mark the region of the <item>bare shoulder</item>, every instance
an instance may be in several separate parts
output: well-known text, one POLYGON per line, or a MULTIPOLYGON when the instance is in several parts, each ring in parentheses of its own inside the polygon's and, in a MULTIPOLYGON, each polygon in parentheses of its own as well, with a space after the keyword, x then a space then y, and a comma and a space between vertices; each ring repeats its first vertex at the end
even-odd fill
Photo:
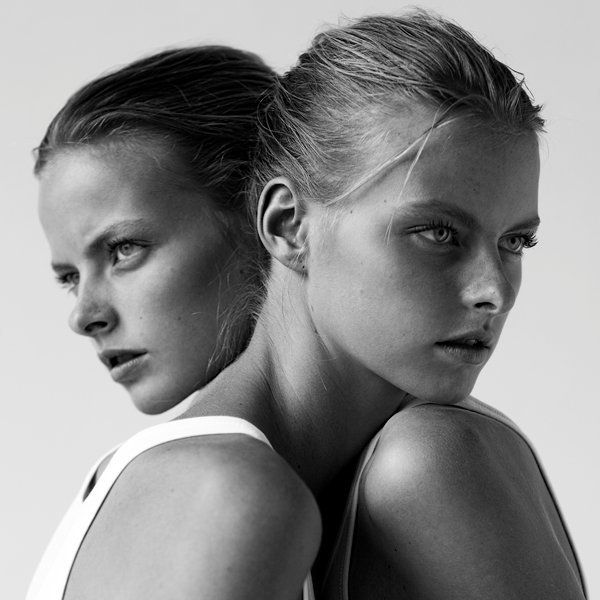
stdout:
MULTIPOLYGON (((274 529, 279 522, 291 518, 303 518, 313 526, 319 524, 319 513, 312 495, 307 487, 282 457, 261 441, 241 434, 201 436, 174 441, 158 446, 139 456, 123 474, 121 485, 126 495, 138 496, 142 484, 146 500, 155 499, 157 508, 162 511, 166 502, 176 504, 179 508, 187 506, 193 514, 199 514, 215 505, 220 511, 236 512, 239 521, 249 516, 246 522, 251 529, 257 528, 252 518, 267 513, 271 516, 266 528, 274 529)), ((238 522, 236 532, 240 531, 238 522)))
POLYGON ((517 432, 498 420, 479 413, 448 405, 423 404, 393 415, 384 428, 369 470, 369 477, 383 478, 377 484, 400 482, 407 485, 413 477, 442 476, 442 481, 456 476, 455 470, 469 468, 472 476, 474 469, 486 474, 493 464, 502 465, 511 457, 535 467, 534 458, 526 442, 517 432))
POLYGON ((188 497, 196 504, 198 497, 206 498, 208 493, 231 495, 231 503, 249 504, 238 499, 244 493, 247 499, 254 499, 259 506, 266 503, 273 508, 279 504, 282 510, 289 506, 297 509, 304 504, 309 512, 313 504, 312 494, 283 458, 262 442, 243 434, 197 436, 168 442, 155 447, 138 456, 123 473, 119 482, 126 493, 138 493, 140 484, 148 486, 146 492, 153 496, 158 495, 168 487, 171 495, 175 495, 178 503, 185 502, 188 497))
POLYGON ((102 597, 125 598, 186 597, 245 598, 255 589, 257 598, 263 593, 272 598, 295 598, 316 554, 320 538, 320 516, 315 502, 309 490, 284 460, 265 444, 248 436, 231 434, 195 437, 169 442, 148 450, 132 461, 118 478, 82 544, 69 584, 67 598, 98 598, 102 597))
POLYGON ((397 414, 386 425, 363 479, 359 500, 362 537, 370 546, 370 553, 380 555, 388 570, 378 581, 391 577, 417 597, 430 599, 475 597, 488 600, 515 597, 559 599, 582 598, 574 557, 554 504, 529 446, 517 432, 497 419, 453 406, 419 405, 397 414))

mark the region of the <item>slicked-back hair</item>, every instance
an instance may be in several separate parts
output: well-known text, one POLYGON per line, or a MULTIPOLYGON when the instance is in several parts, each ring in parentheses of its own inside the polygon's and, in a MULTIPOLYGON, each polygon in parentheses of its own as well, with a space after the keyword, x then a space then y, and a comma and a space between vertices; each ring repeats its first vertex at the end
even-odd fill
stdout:
POLYGON ((247 288, 239 291, 237 303, 223 319, 216 350, 209 367, 214 372, 232 361, 245 346, 254 322, 245 304, 255 295, 254 288, 259 280, 258 265, 261 249, 248 223, 246 194, 252 156, 257 140, 257 114, 263 95, 270 90, 276 79, 275 73, 255 54, 223 46, 198 46, 163 51, 131 63, 92 81, 76 92, 52 120, 35 154, 34 173, 39 176, 55 154, 87 147, 106 147, 108 152, 123 145, 135 148, 140 143, 149 152, 155 146, 165 149, 176 169, 171 175, 186 186, 204 192, 225 233, 237 250, 247 288))
POLYGON ((432 108, 442 121, 459 115, 472 116, 494 129, 517 135, 527 132, 541 132, 544 125, 539 106, 534 105, 521 77, 497 59, 470 34, 457 24, 424 10, 414 10, 400 16, 371 16, 362 18, 348 25, 328 30, 316 36, 308 50, 301 55, 296 65, 282 77, 261 117, 255 175, 250 193, 255 200, 268 180, 280 175, 288 176, 302 197, 329 204, 345 196, 360 179, 378 170, 373 161, 378 145, 394 125, 393 115, 414 103, 432 108))
POLYGON ((167 50, 136 61, 96 79, 84 86, 74 94, 52 120, 37 150, 34 172, 39 174, 55 152, 92 144, 116 143, 127 140, 149 139, 166 144, 174 153, 191 184, 208 192, 216 207, 225 210, 241 210, 244 206, 244 186, 248 175, 249 161, 256 139, 256 112, 261 97, 273 84, 276 75, 256 55, 224 46, 200 46, 167 50))

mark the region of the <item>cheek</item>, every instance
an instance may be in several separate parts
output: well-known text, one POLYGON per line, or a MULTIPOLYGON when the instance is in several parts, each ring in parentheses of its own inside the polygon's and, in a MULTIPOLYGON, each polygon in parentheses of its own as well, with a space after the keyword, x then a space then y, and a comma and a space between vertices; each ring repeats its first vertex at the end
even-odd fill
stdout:
POLYGON ((421 267, 416 267, 413 261, 397 259, 386 264, 381 268, 370 271, 365 283, 365 315, 369 319, 363 321, 367 330, 375 325, 374 337, 386 341, 391 346, 400 347, 404 345, 411 347, 421 341, 429 339, 451 312, 449 302, 453 295, 452 285, 437 273, 434 274, 421 267))
POLYGON ((521 285, 522 279, 522 263, 520 259, 515 261, 508 265, 506 272, 507 279, 514 290, 515 296, 519 293, 521 285))
POLYGON ((234 269, 226 270, 231 250, 218 247, 210 250, 200 249, 194 252, 179 252, 165 253, 158 257, 145 269, 141 269, 138 275, 140 282, 134 295, 136 299, 138 315, 143 319, 158 321, 152 324, 159 327, 161 322, 166 323, 171 327, 179 323, 184 327, 203 328, 203 323, 212 328, 218 310, 225 310, 230 289, 236 278, 234 269))
POLYGON ((440 320, 448 317, 451 299, 456 295, 451 278, 440 272, 439 266, 432 267, 417 260, 407 252, 399 252, 392 243, 355 245, 346 248, 346 252, 328 256, 323 269, 319 272, 312 288, 312 298, 321 311, 320 321, 335 335, 330 326, 334 325, 348 343, 366 344, 370 339, 381 349, 387 344, 408 344, 429 338, 432 330, 436 330, 440 325, 440 320))

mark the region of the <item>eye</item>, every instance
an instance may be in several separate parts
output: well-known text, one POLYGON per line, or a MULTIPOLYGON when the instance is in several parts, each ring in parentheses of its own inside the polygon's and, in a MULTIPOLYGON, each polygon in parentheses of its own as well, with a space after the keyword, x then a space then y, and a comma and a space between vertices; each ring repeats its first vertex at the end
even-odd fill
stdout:
POLYGON ((511 253, 519 255, 523 254, 523 250, 526 248, 531 248, 537 244, 537 240, 534 233, 528 232, 529 233, 517 234, 511 234, 501 238, 499 245, 503 249, 511 253))
POLYGON ((457 232, 455 228, 448 224, 436 222, 432 222, 424 226, 416 228, 413 232, 433 243, 440 245, 455 244, 456 240, 457 232))
POLYGON ((432 241, 436 243, 443 244, 448 243, 452 240, 453 234, 449 228, 445 227, 436 227, 435 229, 425 230, 419 233, 423 236, 432 241))
POLYGON ((143 248, 142 245, 132 240, 114 240, 108 244, 111 257, 114 264, 129 260, 136 256, 143 248))
POLYGON ((57 281, 60 286, 70 292, 74 291, 79 283, 79 273, 75 272, 66 272, 56 276, 57 281))
POLYGON ((123 242, 116 247, 115 252, 115 257, 119 260, 127 259, 128 258, 137 252, 140 246, 131 242, 123 242))
POLYGON ((521 253, 524 247, 524 240, 522 236, 517 236, 513 235, 502 239, 501 242, 501 246, 505 249, 511 252, 516 253, 521 253))

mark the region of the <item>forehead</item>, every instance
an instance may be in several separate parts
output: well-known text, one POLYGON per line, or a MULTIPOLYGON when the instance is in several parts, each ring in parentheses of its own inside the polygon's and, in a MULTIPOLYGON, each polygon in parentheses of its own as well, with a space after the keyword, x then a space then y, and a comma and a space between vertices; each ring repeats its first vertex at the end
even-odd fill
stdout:
POLYGON ((202 219, 206 211, 207 199, 203 195, 182 188, 166 154, 161 152, 151 154, 131 148, 112 149, 81 148, 57 153, 41 172, 38 207, 41 223, 50 241, 67 235, 84 241, 96 231, 120 220, 147 219, 159 223, 172 223, 187 219, 202 219))
POLYGON ((537 136, 533 133, 511 134, 495 130, 489 126, 460 117, 428 131, 434 118, 423 117, 415 128, 414 120, 407 135, 399 124, 397 131, 379 151, 379 160, 383 162, 395 156, 401 157, 372 182, 370 190, 384 193, 387 201, 397 207, 423 203, 429 200, 446 201, 461 205, 463 209, 489 214, 502 214, 508 219, 513 212, 536 214, 539 172, 539 156, 537 136))
POLYGON ((536 180, 539 173, 539 153, 537 136, 533 133, 513 134, 495 131, 488 126, 457 119, 432 131, 428 139, 423 141, 422 152, 415 166, 423 176, 427 175, 435 180, 450 180, 457 184, 463 182, 467 185, 473 185, 485 178, 511 178, 522 183, 529 179, 536 180))

